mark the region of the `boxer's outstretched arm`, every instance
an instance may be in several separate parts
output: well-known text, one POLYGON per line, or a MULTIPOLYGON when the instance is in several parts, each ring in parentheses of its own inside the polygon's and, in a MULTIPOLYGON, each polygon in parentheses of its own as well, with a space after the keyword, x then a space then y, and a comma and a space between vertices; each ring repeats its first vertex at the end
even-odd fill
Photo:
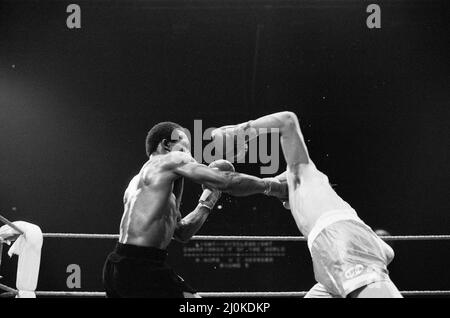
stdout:
POLYGON ((208 188, 220 190, 234 196, 247 196, 255 194, 265 194, 277 197, 288 198, 287 190, 287 186, 281 183, 277 180, 273 178, 265 178, 263 179, 245 174, 227 171, 219 171, 197 163, 185 163, 176 167, 174 171, 179 175, 199 184, 201 184, 208 188))
POLYGON ((292 112, 285 111, 264 116, 254 120, 241 124, 233 126, 226 126, 213 132, 213 136, 219 134, 223 134, 226 136, 228 131, 232 134, 236 134, 243 133, 255 137, 261 132, 261 129, 279 129, 281 136, 281 143, 286 161, 289 169, 292 171, 296 170, 299 164, 306 164, 310 163, 310 160, 307 148, 302 134, 297 116, 292 112), (248 132, 252 129, 250 133, 248 132))
POLYGON ((191 156, 185 153, 175 151, 167 155, 165 168, 176 175, 186 178, 196 183, 204 185, 206 188, 215 189, 228 193, 234 196, 247 196, 255 194, 264 194, 281 198, 288 198, 288 192, 287 185, 282 183, 274 178, 260 178, 245 174, 228 171, 222 171, 208 167, 202 164, 197 163, 191 156))

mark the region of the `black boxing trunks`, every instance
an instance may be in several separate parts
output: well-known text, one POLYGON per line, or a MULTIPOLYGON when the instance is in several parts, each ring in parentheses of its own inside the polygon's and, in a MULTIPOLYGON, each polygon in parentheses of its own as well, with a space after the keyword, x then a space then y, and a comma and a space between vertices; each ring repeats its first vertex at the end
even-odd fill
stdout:
POLYGON ((105 263, 103 271, 103 282, 106 292, 108 298, 183 298, 183 292, 194 293, 196 292, 179 276, 175 273, 173 269, 166 264, 167 251, 150 247, 143 247, 132 245, 117 243, 113 252, 109 254, 105 263))

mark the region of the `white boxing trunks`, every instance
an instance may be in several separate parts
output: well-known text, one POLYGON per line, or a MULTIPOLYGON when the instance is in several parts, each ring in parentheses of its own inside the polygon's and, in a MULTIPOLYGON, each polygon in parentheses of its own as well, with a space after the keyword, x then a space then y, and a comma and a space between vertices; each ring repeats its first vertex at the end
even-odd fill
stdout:
POLYGON ((377 282, 389 280, 387 265, 392 261, 394 254, 393 249, 377 236, 370 227, 361 220, 353 209, 347 209, 327 212, 319 218, 308 236, 308 245, 312 257, 315 277, 321 288, 326 290, 331 295, 344 298, 350 293, 361 287, 377 282))

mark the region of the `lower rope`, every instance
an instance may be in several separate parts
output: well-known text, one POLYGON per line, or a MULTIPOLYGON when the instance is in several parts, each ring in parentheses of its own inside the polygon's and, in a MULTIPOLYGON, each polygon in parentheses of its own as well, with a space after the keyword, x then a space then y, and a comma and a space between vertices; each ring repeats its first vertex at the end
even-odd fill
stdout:
MULTIPOLYGON (((308 293, 305 291, 301 291, 299 292, 199 292, 198 294, 202 297, 208 298, 233 297, 303 297, 308 293)), ((36 296, 47 297, 53 296, 56 297, 106 297, 106 293, 102 292, 80 292, 58 291, 40 291, 36 292, 36 296)), ((414 291, 402 291, 401 294, 405 296, 450 296, 450 290, 418 290, 414 291)))

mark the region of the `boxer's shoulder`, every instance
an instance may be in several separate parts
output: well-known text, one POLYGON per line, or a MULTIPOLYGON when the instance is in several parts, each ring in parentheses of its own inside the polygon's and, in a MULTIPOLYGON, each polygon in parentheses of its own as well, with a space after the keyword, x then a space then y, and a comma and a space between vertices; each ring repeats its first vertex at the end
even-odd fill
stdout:
POLYGON ((164 168, 167 169, 172 170, 170 169, 175 169, 185 164, 190 163, 194 163, 196 162, 194 158, 189 154, 184 152, 177 151, 173 151, 165 155, 163 155, 162 159, 161 157, 164 168))

